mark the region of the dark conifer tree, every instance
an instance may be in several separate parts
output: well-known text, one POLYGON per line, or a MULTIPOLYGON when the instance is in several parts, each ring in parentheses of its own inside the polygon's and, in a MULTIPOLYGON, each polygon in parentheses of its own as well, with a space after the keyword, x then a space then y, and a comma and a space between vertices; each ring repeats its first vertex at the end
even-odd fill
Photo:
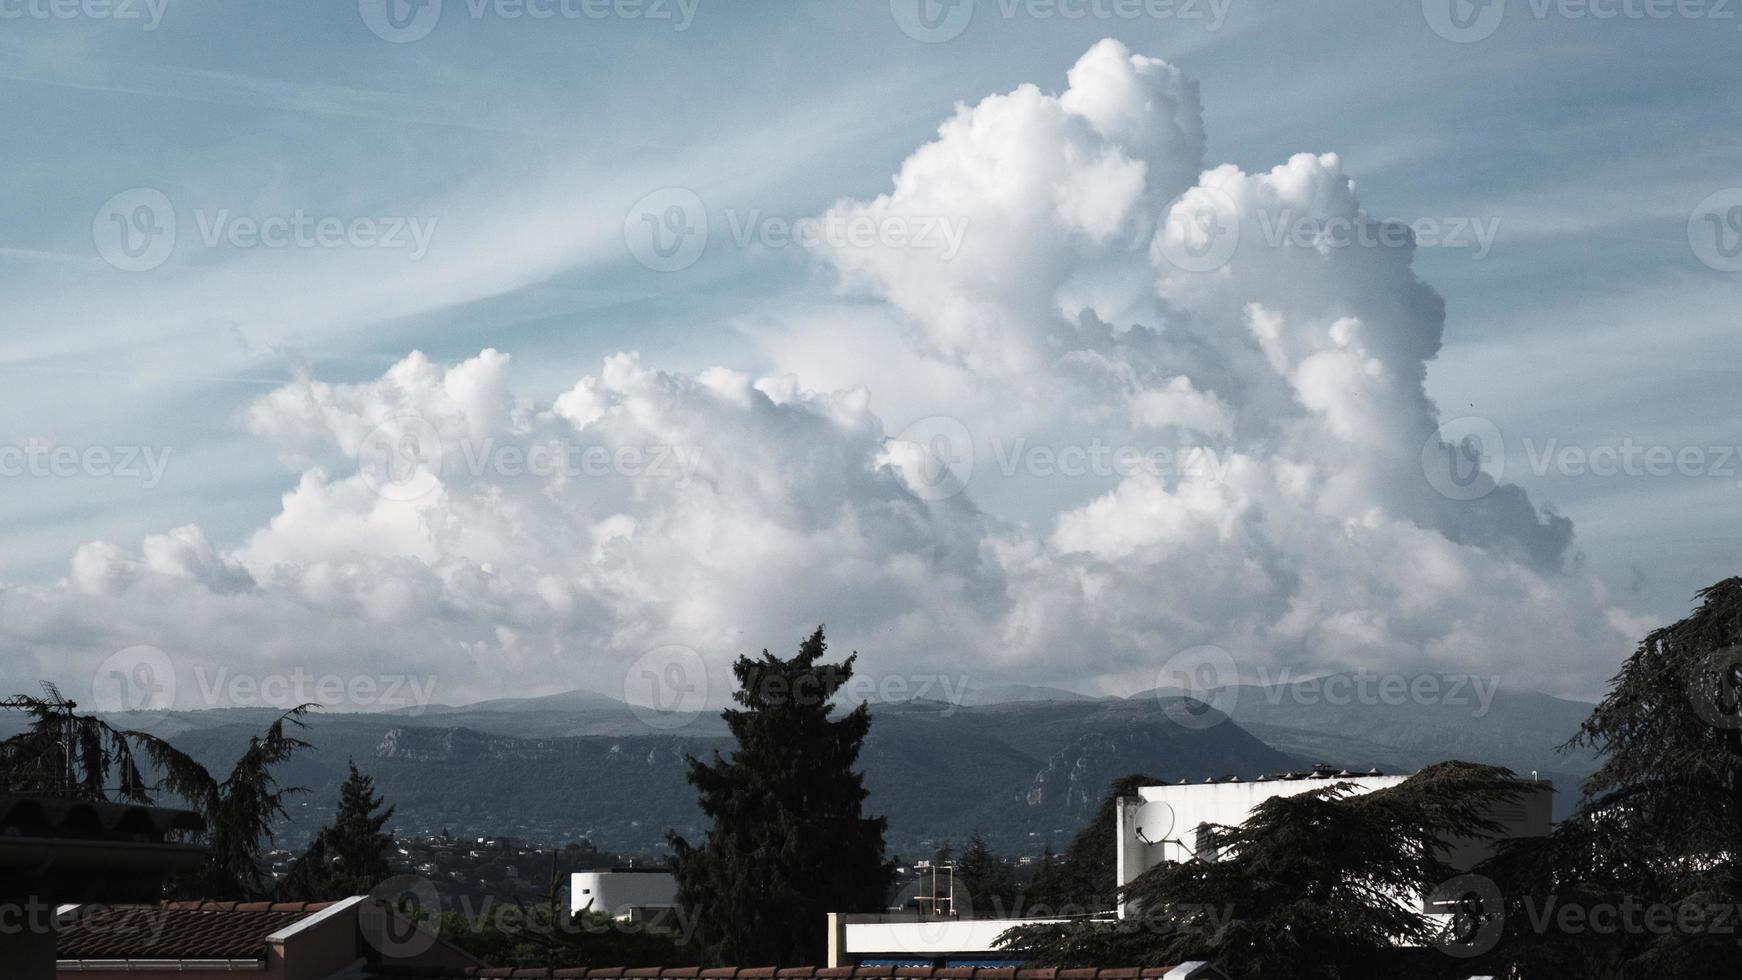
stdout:
POLYGON ((383 829, 394 812, 393 806, 381 811, 384 799, 374 794, 373 778, 363 775, 351 761, 348 778, 343 785, 332 825, 320 830, 305 853, 299 857, 280 886, 280 894, 285 900, 302 901, 332 900, 367 893, 393 873, 387 857, 393 839, 383 829))
POLYGON ((1508 896, 1507 937, 1501 953, 1531 976, 1719 978, 1736 975, 1736 935, 1727 923, 1742 902, 1742 687, 1742 578, 1729 578, 1699 592, 1700 607, 1689 617, 1648 634, 1614 679, 1611 690, 1586 721, 1573 743, 1604 752, 1603 765, 1585 784, 1579 808, 1548 837, 1509 848, 1491 872, 1508 896), (1606 914, 1621 924, 1608 930, 1562 928, 1562 922, 1597 921, 1606 914), (1650 928, 1641 909, 1666 914, 1677 923, 1673 928, 1650 928))
POLYGON ((671 834, 679 903, 693 911, 705 958, 716 963, 790 966, 820 964, 825 956, 825 913, 879 911, 886 901, 893 870, 884 853, 885 820, 862 815, 866 790, 855 766, 871 720, 865 703, 837 718, 832 701, 852 675, 856 654, 837 664, 822 663, 827 644, 820 626, 792 659, 781 660, 764 650, 760 658, 741 657, 734 665, 738 706, 722 713, 737 744, 729 758, 689 759, 689 777, 713 826, 699 847, 671 834))
POLYGON ((1091 821, 1074 836, 1063 855, 1044 860, 1029 889, 1028 901, 1033 915, 1044 917, 1041 913, 1078 914, 1112 910, 1116 904, 1116 874, 1117 802, 1120 797, 1136 795, 1138 787, 1156 785, 1164 781, 1141 774, 1132 774, 1114 780, 1091 821))

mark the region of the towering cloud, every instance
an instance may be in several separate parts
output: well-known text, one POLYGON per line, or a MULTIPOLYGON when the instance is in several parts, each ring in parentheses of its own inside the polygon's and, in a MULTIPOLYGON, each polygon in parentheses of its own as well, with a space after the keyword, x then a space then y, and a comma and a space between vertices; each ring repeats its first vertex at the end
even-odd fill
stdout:
POLYGON ((446 366, 414 352, 375 381, 341 386, 305 377, 254 402, 244 420, 300 473, 273 520, 227 551, 193 527, 146 540, 139 557, 100 542, 80 549, 60 586, 0 590, 0 637, 16 680, 143 642, 168 650, 179 670, 241 661, 256 670, 400 671, 439 678, 438 699, 583 686, 621 692, 626 664, 653 647, 682 643, 715 665, 826 620, 838 645, 864 648, 870 673, 945 673, 1145 686, 1172 652, 1203 643, 1227 647, 1245 671, 1350 667, 1500 671, 1511 684, 1589 691, 1638 629, 1571 560, 1572 526, 1505 484, 1463 501, 1438 491, 1422 460, 1440 452, 1440 414, 1424 390, 1425 366, 1442 345, 1443 303, 1411 270, 1412 243, 1367 219, 1337 156, 1297 155, 1263 174, 1204 165, 1205 139, 1197 89, 1178 69, 1105 40, 1082 57, 1058 96, 1030 85, 959 108, 874 201, 840 201, 825 218, 873 227, 950 220, 967 232, 958 249, 914 248, 911 243, 824 240, 815 257, 887 312, 869 320, 822 315, 769 341, 782 373, 762 380, 724 367, 680 375, 620 353, 547 404, 515 395, 507 355, 492 351, 446 366), (1119 446, 1101 480, 1065 485, 1008 460, 1041 443, 1057 458, 1061 439, 1082 450, 1119 446), (964 485, 936 493, 940 464, 975 463, 964 485))

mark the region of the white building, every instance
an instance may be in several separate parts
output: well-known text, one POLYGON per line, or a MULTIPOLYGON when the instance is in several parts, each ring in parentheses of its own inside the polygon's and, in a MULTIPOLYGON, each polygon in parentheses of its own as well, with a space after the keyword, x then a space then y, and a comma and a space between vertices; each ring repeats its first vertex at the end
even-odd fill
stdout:
MULTIPOLYGON (((1233 778, 1204 782, 1140 787, 1137 796, 1117 800, 1116 884, 1122 888, 1160 863, 1218 859, 1206 836, 1211 825, 1236 826, 1244 823, 1260 803, 1272 798, 1295 795, 1319 789, 1331 783, 1347 783, 1357 795, 1402 784, 1409 776, 1341 772, 1322 766, 1309 771, 1251 780, 1233 778)), ((1545 836, 1551 827, 1552 784, 1545 781, 1528 783, 1526 792, 1488 815, 1501 826, 1499 838, 1545 836)), ((1453 842, 1447 861, 1460 870, 1466 870, 1493 852, 1491 840, 1453 842)))
POLYGON ((673 875, 665 870, 630 868, 615 868, 572 873, 570 885, 570 900, 571 914, 587 910, 609 914, 615 919, 640 921, 675 908, 677 888, 673 875))

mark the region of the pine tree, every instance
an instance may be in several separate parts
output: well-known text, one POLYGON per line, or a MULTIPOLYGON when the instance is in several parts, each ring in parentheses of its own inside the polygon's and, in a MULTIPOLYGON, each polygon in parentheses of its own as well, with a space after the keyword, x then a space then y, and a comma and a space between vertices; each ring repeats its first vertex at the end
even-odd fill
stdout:
POLYGON ((1019 916, 1020 890, 1010 867, 989 846, 981 833, 977 829, 971 836, 967 847, 957 863, 956 882, 958 900, 966 898, 958 912, 971 912, 978 916, 1007 918, 1019 916))
POLYGON ((1667 909, 1675 915, 1734 910, 1742 900, 1742 710, 1736 697, 1742 689, 1742 578, 1729 578, 1699 592, 1700 606, 1687 618, 1649 633, 1615 676, 1611 690, 1584 723, 1573 743, 1604 752, 1602 767, 1586 782, 1578 809, 1546 839, 1527 841, 1505 852, 1490 873, 1513 900, 1506 917, 1508 936, 1500 952, 1526 968, 1525 976, 1718 978, 1735 976, 1736 938, 1730 927, 1655 929, 1626 924, 1627 908, 1667 909), (1596 921, 1621 909, 1622 928, 1565 930, 1560 922, 1596 921))
POLYGON ((1493 838, 1502 828, 1488 814, 1515 801, 1525 788, 1507 769, 1459 762, 1435 764, 1396 786, 1356 795, 1349 783, 1335 783, 1298 795, 1273 797, 1258 804, 1243 825, 1213 828, 1212 838, 1223 860, 1157 864, 1125 889, 1133 911, 1116 923, 1101 921, 1015 928, 1001 937, 1002 949, 1034 966, 1158 966, 1210 959, 1231 976, 1309 978, 1470 976, 1469 963, 1425 947, 1444 936, 1445 925, 1397 896, 1423 895, 1458 874, 1448 862, 1447 840, 1493 838))
POLYGON ((713 826, 700 847, 670 834, 679 904, 694 910, 706 958, 718 963, 797 966, 823 962, 826 912, 873 912, 885 906, 893 870, 883 851, 886 820, 861 815, 866 791, 854 767, 870 724, 869 707, 863 703, 840 718, 833 717, 832 699, 852 675, 856 654, 836 665, 821 662, 827 646, 820 626, 790 661, 762 652, 761 658, 740 657, 734 666, 737 708, 722 712, 737 746, 729 758, 689 759, 689 777, 713 826))
POLYGON ((294 863, 278 891, 285 900, 307 901, 332 900, 367 893, 393 873, 386 856, 392 843, 391 835, 382 830, 396 808, 380 809, 385 799, 374 794, 373 778, 361 774, 353 762, 349 763, 349 774, 341 789, 333 823, 319 831, 306 852, 294 863))

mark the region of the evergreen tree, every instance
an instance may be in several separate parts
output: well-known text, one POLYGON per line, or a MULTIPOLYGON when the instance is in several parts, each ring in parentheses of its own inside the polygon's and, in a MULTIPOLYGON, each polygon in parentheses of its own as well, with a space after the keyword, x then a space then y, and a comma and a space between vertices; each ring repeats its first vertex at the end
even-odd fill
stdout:
POLYGON ((871 718, 866 704, 834 718, 832 700, 852 675, 856 654, 836 665, 821 662, 827 647, 821 626, 785 661, 764 651, 760 658, 739 657, 733 668, 739 687, 723 716, 737 745, 729 758, 689 759, 689 777, 713 826, 698 847, 675 834, 670 835, 679 904, 693 911, 705 958, 716 963, 795 966, 821 964, 825 953, 826 912, 873 912, 883 908, 894 871, 884 852, 885 819, 863 817, 863 776, 854 770, 871 718))
POLYGON ((277 718, 262 736, 251 736, 248 747, 222 782, 201 765, 152 736, 139 736, 149 749, 153 762, 165 771, 163 786, 189 802, 207 822, 202 841, 206 848, 206 863, 199 870, 178 876, 169 886, 173 897, 218 900, 257 900, 271 895, 272 886, 261 860, 265 845, 273 840, 273 821, 285 815, 284 799, 302 788, 280 788, 273 771, 297 751, 310 747, 309 743, 288 733, 287 725, 304 726, 300 717, 314 706, 302 704, 277 718))
POLYGON ((967 847, 958 862, 955 877, 960 915, 971 911, 975 916, 1007 918, 1020 915, 1021 890, 1009 865, 990 849, 982 834, 977 830, 971 836, 967 847))
POLYGON ((18 694, 0 701, 0 707, 23 710, 32 717, 27 730, 0 742, 0 792, 40 795, 94 801, 150 803, 148 788, 135 760, 131 742, 143 739, 138 733, 116 729, 98 718, 76 714, 77 704, 64 698, 56 686, 44 681, 44 698, 18 694), (107 785, 113 773, 117 785, 107 785))
POLYGON ((1138 787, 1157 784, 1163 781, 1141 774, 1132 774, 1114 780, 1090 822, 1074 836, 1061 857, 1052 858, 1050 849, 1029 890, 1029 902, 1034 915, 1044 917, 1043 912, 1077 914, 1112 910, 1117 905, 1116 875, 1117 801, 1122 797, 1136 795, 1138 787))
POLYGON ((1734 977, 1737 944, 1726 913, 1742 905, 1742 717, 1736 696, 1742 680, 1742 578, 1730 578, 1699 592, 1700 606, 1690 617, 1648 634, 1616 675, 1609 693, 1587 719, 1573 743, 1603 751, 1603 765, 1585 784, 1579 808, 1545 840, 1523 842, 1503 854, 1490 873, 1509 897, 1503 954, 1526 967, 1525 976, 1631 977, 1635 976, 1734 977), (1622 922, 1619 929, 1566 931, 1562 923, 1598 921, 1600 915, 1622 922), (1644 909, 1654 909, 1678 924, 1666 929, 1643 925, 1644 909))
POLYGON ((1120 922, 1020 927, 1003 936, 1004 948, 1035 966, 1161 966, 1188 960, 1211 960, 1231 976, 1309 978, 1470 976, 1467 963, 1426 947, 1443 938, 1443 927, 1410 900, 1457 876, 1446 861, 1448 840, 1492 838, 1501 827, 1484 814, 1515 799, 1524 787, 1505 769, 1450 761, 1428 768, 1396 786, 1355 796, 1347 783, 1334 783, 1311 792, 1267 799, 1238 827, 1213 828, 1211 836, 1223 860, 1158 864, 1126 888, 1134 911, 1120 922))
POLYGON ((382 830, 395 811, 391 806, 382 812, 383 798, 375 795, 372 778, 361 774, 352 760, 346 781, 342 785, 333 823, 318 832, 307 851, 294 862, 278 891, 284 900, 301 901, 333 900, 367 893, 392 874, 387 855, 393 838, 382 830))

